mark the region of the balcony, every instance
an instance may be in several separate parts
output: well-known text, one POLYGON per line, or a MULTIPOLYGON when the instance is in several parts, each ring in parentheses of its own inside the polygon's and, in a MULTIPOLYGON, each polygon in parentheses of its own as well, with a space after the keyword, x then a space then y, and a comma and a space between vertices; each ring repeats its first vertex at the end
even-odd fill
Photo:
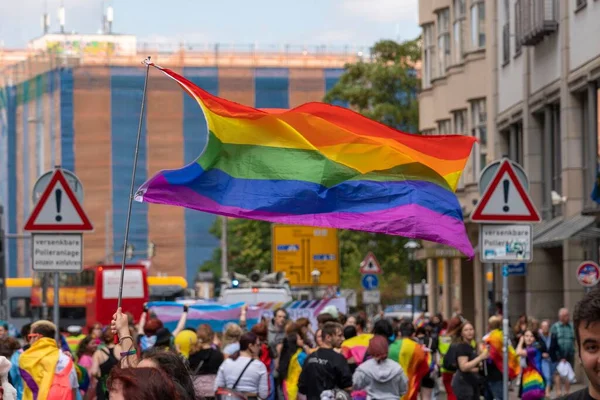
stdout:
POLYGON ((521 19, 516 23, 520 23, 520 40, 522 45, 527 46, 534 46, 541 42, 546 37, 558 31, 558 13, 557 0, 517 0, 517 6, 521 9, 517 16, 521 19))

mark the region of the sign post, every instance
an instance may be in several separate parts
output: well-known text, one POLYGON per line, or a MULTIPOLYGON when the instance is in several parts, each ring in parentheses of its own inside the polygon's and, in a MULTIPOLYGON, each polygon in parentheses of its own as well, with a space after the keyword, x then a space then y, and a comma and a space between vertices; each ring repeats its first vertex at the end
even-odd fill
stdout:
POLYGON ((508 381, 509 315, 508 304, 509 298, 508 275, 526 275, 525 263, 531 262, 533 258, 533 240, 531 223, 541 222, 541 218, 532 201, 527 191, 529 186, 527 176, 521 166, 505 158, 499 161, 492 163, 482 171, 479 180, 479 189, 482 196, 472 213, 471 220, 482 224, 480 228, 479 246, 481 262, 503 263, 502 274, 503 332, 503 398, 508 400, 508 381), (511 263, 520 263, 517 265, 508 265, 511 263))
MULTIPOLYGON (((43 174, 34 185, 33 197, 37 202, 23 229, 32 233, 31 247, 32 259, 32 269, 36 272, 52 272, 54 276, 54 293, 53 316, 54 322, 57 327, 57 340, 59 340, 59 273, 64 272, 77 273, 81 271, 83 266, 83 242, 82 233, 93 230, 92 224, 81 206, 80 201, 83 197, 83 189, 80 181, 73 173, 62 170, 58 165, 53 171, 43 174)), ((46 293, 43 293, 43 303, 47 303, 46 293)), ((47 279, 43 279, 44 283, 47 285, 47 279)))
POLYGON ((379 276, 382 272, 380 265, 378 261, 372 252, 369 252, 360 264, 360 272, 362 276, 361 283, 363 290, 362 294, 363 296, 363 303, 367 306, 369 311, 368 313, 369 317, 374 315, 373 308, 381 303, 379 287, 379 276))

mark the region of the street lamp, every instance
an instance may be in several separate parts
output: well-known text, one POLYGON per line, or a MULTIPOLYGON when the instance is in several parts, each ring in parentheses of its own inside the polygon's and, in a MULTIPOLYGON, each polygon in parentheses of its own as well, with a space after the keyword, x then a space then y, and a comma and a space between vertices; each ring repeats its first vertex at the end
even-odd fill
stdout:
POLYGON ((411 295, 411 322, 414 322, 415 307, 414 290, 414 271, 415 267, 414 264, 415 252, 420 246, 418 242, 414 240, 409 240, 404 246, 405 250, 406 250, 409 256, 409 269, 410 273, 411 295))
POLYGON ((316 300, 317 294, 317 286, 319 283, 321 272, 317 269, 315 268, 311 273, 312 280, 313 284, 313 296, 316 300))

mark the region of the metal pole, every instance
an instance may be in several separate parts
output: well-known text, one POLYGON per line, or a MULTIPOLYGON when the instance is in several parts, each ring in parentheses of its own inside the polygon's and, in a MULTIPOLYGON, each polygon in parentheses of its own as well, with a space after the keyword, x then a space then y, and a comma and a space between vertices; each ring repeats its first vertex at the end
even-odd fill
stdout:
POLYGON ((509 316, 508 303, 509 299, 508 278, 508 266, 504 265, 502 268, 502 276, 503 274, 502 283, 503 317, 503 399, 508 399, 509 393, 508 386, 509 382, 508 371, 508 357, 509 335, 509 316))
POLYGON ((108 264, 110 263, 110 254, 109 231, 109 219, 110 215, 108 209, 105 213, 105 263, 108 264))
POLYGON ((60 324, 59 317, 59 273, 55 271, 54 276, 54 291, 53 314, 53 321, 57 329, 56 334, 56 339, 60 348, 60 335, 59 322, 60 324))
POLYGON ((414 322, 415 316, 415 295, 414 290, 415 292, 414 277, 414 262, 411 258, 410 265, 410 272, 411 292, 411 321, 414 322))
POLYGON ((227 216, 221 216, 221 273, 222 279, 226 277, 228 273, 228 234, 227 236, 228 225, 227 216))
POLYGON ((48 274, 44 272, 39 273, 41 277, 42 295, 42 319, 47 320, 48 320, 48 305, 47 300, 48 296, 47 291, 48 293, 48 274))
POLYGON ((130 195, 128 205, 128 210, 127 214, 123 249, 123 253, 119 288, 117 309, 121 307, 126 259, 126 249, 128 245, 128 237, 129 233, 133 199, 134 195, 135 178, 138 158, 140 140, 144 114, 148 80, 150 63, 150 57, 148 57, 143 62, 146 66, 145 80, 143 90, 141 108, 135 150, 131 183, 130 190, 130 195))

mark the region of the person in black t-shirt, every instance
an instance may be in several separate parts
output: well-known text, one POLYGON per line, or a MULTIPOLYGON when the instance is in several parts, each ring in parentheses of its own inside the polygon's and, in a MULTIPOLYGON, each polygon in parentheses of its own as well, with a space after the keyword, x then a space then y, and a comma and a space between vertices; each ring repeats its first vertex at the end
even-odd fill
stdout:
POLYGON ((480 382, 479 377, 481 363, 490 356, 486 347, 481 354, 477 355, 477 349, 472 346, 471 343, 475 337, 475 332, 472 324, 466 321, 462 325, 456 343, 456 353, 458 370, 455 374, 452 381, 452 389, 457 398, 463 400, 475 399, 479 400, 480 391, 479 386, 480 382))
POLYGON ((587 293, 576 305, 573 317, 574 327, 580 361, 589 380, 589 387, 560 398, 564 400, 600 400, 600 287, 597 286, 587 293))
POLYGON ((308 356, 304 363, 298 384, 299 393, 304 394, 308 400, 319 400, 323 391, 336 389, 350 392, 352 388, 352 375, 348 364, 345 358, 333 349, 340 347, 344 339, 342 326, 339 323, 329 322, 322 327, 322 346, 308 356))

